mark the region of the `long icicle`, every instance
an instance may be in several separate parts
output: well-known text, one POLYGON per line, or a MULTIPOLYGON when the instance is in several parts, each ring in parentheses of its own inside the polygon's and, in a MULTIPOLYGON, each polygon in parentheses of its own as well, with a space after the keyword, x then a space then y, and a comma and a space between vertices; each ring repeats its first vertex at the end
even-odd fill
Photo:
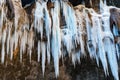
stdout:
POLYGON ((52 39, 51 43, 52 47, 51 46, 52 50, 52 54, 54 62, 55 74, 57 78, 59 74, 59 55, 61 54, 60 50, 61 52, 60 47, 61 49, 61 41, 60 28, 60 23, 59 19, 60 7, 59 2, 57 0, 55 1, 54 2, 54 7, 55 8, 51 9, 52 18, 53 22, 52 31, 52 39))
POLYGON ((104 42, 105 50, 107 54, 108 60, 110 65, 111 71, 113 75, 116 80, 119 80, 118 75, 118 66, 116 54, 115 48, 113 35, 110 29, 110 21, 109 23, 110 15, 109 9, 105 4, 104 10, 102 14, 102 18, 104 31, 104 41, 103 39, 104 42))

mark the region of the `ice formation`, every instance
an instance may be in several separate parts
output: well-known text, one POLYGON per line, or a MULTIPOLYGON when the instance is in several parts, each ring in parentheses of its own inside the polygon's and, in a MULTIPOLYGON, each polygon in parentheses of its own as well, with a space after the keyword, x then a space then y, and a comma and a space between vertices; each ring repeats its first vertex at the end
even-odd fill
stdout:
POLYGON ((0 0, 0 39, 2 47, 1 48, 1 63, 4 63, 6 57, 5 56, 10 57, 11 61, 13 59, 16 49, 19 48, 19 53, 21 63, 22 61, 23 54, 27 52, 29 56, 30 61, 31 63, 32 52, 33 54, 33 48, 36 48, 37 52, 38 59, 37 60, 38 62, 42 61, 42 68, 43 76, 45 72, 45 68, 46 60, 49 64, 52 56, 54 64, 55 71, 56 77, 59 76, 59 59, 67 55, 72 58, 72 61, 75 67, 75 63, 78 62, 80 63, 80 58, 83 56, 90 56, 91 59, 95 59, 97 63, 98 67, 99 65, 99 59, 101 62, 106 76, 109 75, 108 65, 110 65, 111 70, 112 74, 116 80, 119 80, 118 73, 118 65, 117 60, 120 56, 119 51, 119 43, 115 43, 114 40, 114 36, 118 36, 118 29, 116 25, 113 25, 113 34, 110 28, 110 9, 113 8, 106 5, 106 1, 104 1, 104 3, 100 2, 101 7, 100 8, 100 14, 99 14, 92 9, 86 8, 83 6, 78 6, 74 7, 70 5, 67 1, 61 0, 62 1, 56 0, 51 0, 54 5, 52 8, 48 9, 47 2, 48 1, 41 0, 36 1, 36 5, 34 13, 34 19, 33 26, 29 25, 29 21, 28 18, 24 17, 22 17, 27 15, 26 14, 25 12, 23 16, 18 12, 20 10, 24 11, 21 6, 17 6, 13 0, 13 2, 15 9, 15 16, 13 22, 8 20, 7 17, 6 12, 5 1, 4 0, 0 0), (61 21, 61 17, 64 17, 64 25, 61 26, 60 21, 61 21), (85 47, 87 47, 87 49, 90 55, 86 55, 85 47), (37 43, 37 46, 35 46, 35 43, 37 43))

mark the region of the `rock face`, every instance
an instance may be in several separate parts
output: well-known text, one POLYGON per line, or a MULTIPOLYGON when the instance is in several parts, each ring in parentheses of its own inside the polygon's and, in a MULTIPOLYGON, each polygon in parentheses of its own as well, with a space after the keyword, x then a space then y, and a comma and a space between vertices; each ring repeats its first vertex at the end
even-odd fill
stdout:
MULTIPOLYGON (((2 5, 0 3, 0 30, 1 38, 0 36, 1 44, 1 61, 0 70, 0 79, 17 79, 36 80, 36 79, 40 80, 44 79, 51 80, 55 79, 64 80, 84 80, 88 79, 92 80, 114 79, 119 80, 118 75, 119 71, 118 70, 117 60, 119 57, 119 39, 117 34, 113 32, 114 26, 118 31, 115 32, 119 32, 120 23, 119 15, 120 9, 115 7, 109 7, 103 4, 102 3, 101 11, 98 10, 99 6, 98 5, 99 1, 87 0, 85 1, 85 5, 77 5, 83 2, 80 0, 76 0, 77 3, 71 0, 70 1, 71 3, 64 1, 58 2, 60 1, 51 2, 41 1, 37 1, 36 4, 32 4, 29 6, 23 8, 22 6, 25 6, 27 1, 21 1, 25 4, 21 4, 20 0, 8 0, 7 3, 1 1, 2 5), (108 76, 108 71, 109 71, 111 70, 109 78, 104 76, 108 76), (95 11, 100 11, 98 15, 95 11), (94 7, 93 4, 97 4, 94 7), (75 65, 77 67, 74 69, 75 65), (107 60, 105 60, 108 59, 108 63, 107 60), (110 64, 110 70, 109 69, 110 64)), ((33 1, 27 2, 31 3, 35 1, 33 1)))

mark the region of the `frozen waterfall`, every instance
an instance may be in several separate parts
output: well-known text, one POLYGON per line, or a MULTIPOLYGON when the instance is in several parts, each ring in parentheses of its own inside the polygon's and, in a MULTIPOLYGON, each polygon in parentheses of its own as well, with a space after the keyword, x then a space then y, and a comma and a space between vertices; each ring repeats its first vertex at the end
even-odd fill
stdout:
POLYGON ((91 59, 95 59, 99 67, 99 60, 102 64, 103 69, 106 76, 109 75, 109 65, 113 76, 115 80, 119 80, 118 71, 118 64, 117 60, 118 60, 120 55, 119 52, 119 47, 120 43, 115 43, 114 36, 118 36, 118 29, 116 25, 113 26, 113 31, 111 31, 110 26, 110 9, 116 7, 110 7, 106 5, 106 0, 104 2, 100 2, 100 13, 95 12, 93 9, 87 8, 85 6, 81 5, 74 7, 67 2, 68 1, 60 0, 62 1, 56 0, 52 0, 51 4, 53 4, 52 8, 48 8, 47 0, 40 0, 36 1, 35 5, 36 5, 33 16, 34 16, 32 25, 29 24, 29 22, 28 17, 23 17, 27 15, 23 8, 21 6, 17 6, 14 0, 12 4, 15 4, 15 16, 13 21, 8 20, 7 17, 7 9, 5 5, 5 1, 4 0, 0 0, 0 30, 1 58, 1 63, 5 64, 4 63, 6 58, 6 54, 12 60, 15 55, 15 54, 19 54, 20 60, 22 63, 23 56, 26 52, 29 56, 30 61, 31 63, 31 58, 34 51, 35 49, 36 51, 37 57, 37 61, 42 63, 42 71, 44 76, 46 62, 49 64, 52 59, 54 63, 55 74, 57 78, 59 75, 59 60, 67 55, 71 58, 71 60, 75 66, 76 62, 80 63, 80 58, 84 56, 90 56, 91 59), (61 25, 61 20, 64 24, 65 25, 61 25), (86 52, 89 52, 89 55, 86 54, 86 52), (19 10, 23 11, 24 12, 19 12, 19 10), (15 51, 19 48, 18 52, 15 51), (20 14, 24 13, 24 15, 20 14), (65 17, 63 18, 60 17, 65 17))

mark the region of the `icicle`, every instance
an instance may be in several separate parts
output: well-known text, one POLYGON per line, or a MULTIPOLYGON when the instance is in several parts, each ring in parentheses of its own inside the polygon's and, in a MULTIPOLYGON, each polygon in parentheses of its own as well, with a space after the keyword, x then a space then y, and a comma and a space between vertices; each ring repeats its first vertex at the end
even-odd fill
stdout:
POLYGON ((77 24, 74 10, 73 10, 72 6, 71 6, 66 2, 62 1, 63 8, 62 6, 63 10, 63 14, 65 17, 66 24, 66 28, 68 28, 71 32, 71 34, 69 34, 75 37, 77 33, 77 24))
POLYGON ((29 33, 29 35, 27 41, 28 47, 28 51, 30 62, 31 62, 32 49, 34 46, 34 34, 32 30, 32 28, 29 33))
POLYGON ((7 43, 7 56, 9 54, 10 48, 10 39, 11 35, 10 34, 12 25, 11 21, 10 23, 7 24, 9 25, 7 29, 8 29, 7 33, 8 31, 7 43))
POLYGON ((4 12, 4 7, 2 6, 1 10, 0 21, 0 27, 3 27, 3 22, 5 13, 4 12))
POLYGON ((5 3, 5 0, 0 0, 0 6, 4 5, 2 4, 5 3))
MULTIPOLYGON (((14 38, 14 51, 17 47, 18 43, 19 34, 15 29, 14 38)), ((23 36, 28 36, 26 34, 23 36)), ((26 43, 26 40, 25 41, 26 43)), ((24 47, 23 46, 23 48, 24 48, 24 47)))
POLYGON ((56 0, 54 3, 54 7, 55 8, 51 9, 52 18, 53 22, 52 33, 52 39, 51 44, 52 48, 51 46, 52 50, 51 48, 53 58, 54 60, 54 65, 56 78, 59 74, 59 59, 61 52, 60 48, 61 50, 61 39, 60 28, 60 24, 59 17, 60 9, 59 2, 56 0))
POLYGON ((107 5, 107 4, 106 0, 104 0, 104 4, 107 5))
POLYGON ((41 42, 41 46, 42 56, 42 69, 43 75, 44 77, 45 67, 46 55, 46 46, 45 42, 41 42))
POLYGON ((96 14, 93 14, 92 19, 93 23, 94 23, 96 24, 92 27, 97 27, 97 31, 96 29, 97 33, 96 37, 97 35, 97 39, 98 43, 97 41, 98 45, 98 51, 99 57, 102 63, 103 68, 106 76, 107 74, 108 76, 108 68, 106 54, 104 49, 104 45, 102 41, 103 37, 102 33, 103 35, 102 30, 101 26, 102 27, 101 25, 100 18, 99 19, 100 16, 96 14), (95 15, 97 16, 94 16, 95 15))
POLYGON ((104 5, 102 0, 100 0, 100 10, 101 14, 103 11, 104 5))
POLYGON ((50 62, 50 41, 48 41, 47 44, 47 55, 48 65, 50 62))
POLYGON ((38 51, 37 49, 38 57, 38 62, 40 62, 40 41, 38 41, 38 51))
POLYGON ((1 61, 3 63, 4 63, 5 55, 5 46, 6 34, 6 28, 3 32, 2 37, 2 50, 1 55, 2 53, 1 58, 2 56, 1 61))
MULTIPOLYGON (((67 2, 62 1, 61 4, 62 4, 63 14, 65 18, 66 26, 65 27, 66 29, 64 31, 66 35, 65 36, 67 37, 62 36, 64 37, 62 41, 64 41, 62 42, 67 45, 64 46, 66 46, 68 53, 70 53, 74 45, 75 41, 77 41, 77 24, 76 20, 75 13, 72 7, 70 5, 69 6, 67 2)), ((76 43, 75 45, 77 45, 76 43)))
POLYGON ((81 14, 83 13, 78 10, 75 11, 76 16, 77 26, 77 38, 76 39, 77 43, 75 44, 80 44, 81 50, 81 52, 84 56, 85 54, 85 50, 84 45, 85 47, 85 42, 83 36, 86 34, 85 31, 83 24, 84 20, 83 22, 83 16, 85 15, 81 14))
POLYGON ((80 63, 80 53, 81 55, 80 50, 76 50, 78 51, 73 51, 72 58, 72 62, 74 65, 75 68, 75 64, 78 60, 78 63, 80 63))
MULTIPOLYGON (((85 20, 86 18, 86 23, 87 35, 87 41, 88 39, 87 46, 88 50, 91 58, 95 57, 95 55, 96 53, 94 44, 96 44, 96 41, 93 41, 92 34, 93 36, 91 27, 90 22, 90 21, 87 14, 86 13, 86 17, 85 20), (91 35, 90 36, 90 34, 91 34, 91 35), (94 42, 94 43, 93 44, 93 42, 94 42)), ((94 27, 94 26, 93 25, 93 27, 94 27)), ((94 37, 95 37, 95 36, 94 35, 94 37)))
POLYGON ((70 54, 73 48, 72 37, 70 34, 70 31, 67 29, 62 29, 62 37, 63 45, 66 46, 67 51, 69 54, 70 57, 70 54))
MULTIPOLYGON (((20 44, 21 42, 20 49, 20 61, 22 61, 22 55, 25 51, 27 42, 27 32, 25 30, 21 33, 23 33, 21 36, 21 40, 20 44)), ((16 44, 17 42, 16 40, 16 42, 14 41, 16 44)), ((30 44, 32 44, 31 42, 30 44)), ((14 38, 15 40, 15 37, 14 38)), ((18 38, 18 37, 17 36, 17 38, 18 38)), ((30 41, 31 41, 31 40, 30 39, 30 41)), ((30 47, 31 47, 31 46, 30 45, 30 47)))
POLYGON ((88 41, 92 40, 91 37, 91 28, 90 21, 87 14, 86 15, 86 19, 85 17, 86 23, 87 35, 87 39, 88 41))
POLYGON ((105 50, 107 54, 108 59, 112 73, 115 79, 118 80, 119 80, 118 75, 118 67, 116 55, 115 47, 114 43, 114 39, 112 33, 110 29, 110 22, 109 21, 110 15, 108 7, 107 6, 104 8, 104 12, 102 14, 102 18, 104 31, 104 35, 103 38, 104 36, 103 43, 104 41, 105 50))
POLYGON ((114 46, 115 47, 112 41, 112 44, 110 38, 105 38, 104 41, 105 48, 108 58, 108 59, 112 73, 115 79, 115 80, 119 80, 118 75, 118 66, 116 58, 115 50, 114 46))
POLYGON ((44 6, 43 3, 37 2, 36 3, 35 16, 35 26, 34 26, 37 31, 37 32, 41 34, 41 39, 43 36, 43 15, 44 17, 43 10, 44 6))
POLYGON ((12 61, 13 57, 13 45, 14 47, 13 37, 11 37, 10 40, 10 58, 12 61))
POLYGON ((96 51, 97 45, 97 27, 94 21, 94 19, 91 20, 93 20, 92 24, 93 22, 93 27, 91 27, 90 22, 90 21, 87 14, 86 15, 86 23, 87 31, 88 39, 87 46, 89 53, 90 57, 92 58, 96 58, 97 61, 96 51), (89 35, 90 34, 92 35, 89 35))
POLYGON ((47 2, 44 2, 45 15, 44 20, 45 18, 45 27, 47 39, 47 58, 49 64, 50 62, 50 41, 51 27, 51 21, 49 13, 47 9, 47 2))
POLYGON ((32 50, 30 48, 29 54, 29 56, 30 64, 31 62, 32 50))
POLYGON ((120 48, 119 50, 120 45, 119 44, 115 44, 117 56, 119 60, 120 57, 120 48))

